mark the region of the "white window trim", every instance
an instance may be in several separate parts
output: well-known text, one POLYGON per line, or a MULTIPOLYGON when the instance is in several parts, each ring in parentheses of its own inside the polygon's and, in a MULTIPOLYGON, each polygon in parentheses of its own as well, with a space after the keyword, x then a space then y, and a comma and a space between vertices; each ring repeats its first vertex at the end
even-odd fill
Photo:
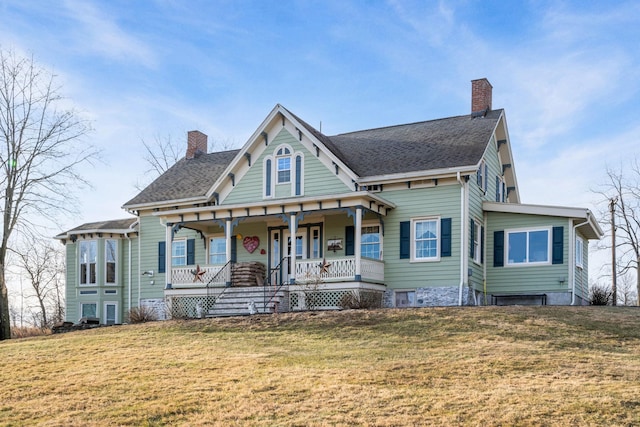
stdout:
POLYGON ((295 164, 294 155, 294 150, 287 144, 280 144, 274 151, 274 181, 275 185, 291 185, 294 181, 294 162, 295 164), (279 178, 279 159, 283 159, 285 158, 289 158, 289 180, 281 182, 279 178), (278 152, 281 150, 288 150, 288 154, 283 154, 279 155, 278 152))
POLYGON ((219 264, 212 264, 210 263, 211 257, 211 239, 220 238, 224 240, 225 240, 225 249, 224 256, 225 260, 222 264, 226 264, 226 236, 223 234, 210 234, 212 235, 207 235, 207 249, 206 260, 208 265, 221 265, 219 264))
MULTIPOLYGON (((77 273, 78 285, 81 287, 93 287, 98 286, 98 246, 97 240, 78 240, 77 252, 77 273), (82 277, 81 272, 81 267, 82 263, 80 258, 81 254, 81 245, 84 243, 91 244, 91 242, 94 242, 96 246, 96 258, 95 262, 96 276, 96 283, 89 283, 90 275, 90 267, 91 263, 87 263, 87 274, 85 278, 87 279, 87 283, 82 283, 81 281, 82 277)), ((89 252, 90 254, 90 247, 89 252)))
POLYGON ((119 247, 117 239, 110 238, 104 240, 104 282, 105 286, 117 286, 119 281, 118 266, 118 253, 119 247), (107 282, 107 241, 115 241, 115 261, 114 259, 115 267, 115 282, 107 282))
POLYGON ((441 223, 441 219, 438 215, 438 217, 419 217, 411 219, 410 241, 411 247, 410 262, 436 262, 440 261, 441 257, 441 231, 440 227, 441 223), (436 243, 437 247, 436 252, 436 256, 427 258, 416 258, 416 245, 415 226, 417 222, 423 222, 425 221, 436 221, 436 243))
POLYGON ((475 264, 482 265, 482 233, 484 232, 483 228, 483 224, 478 220, 474 219, 473 221, 475 229, 474 232, 474 241, 472 242, 474 245, 474 256, 472 260, 475 264))
POLYGON ((185 238, 182 238, 178 239, 174 239, 171 243, 170 248, 171 252, 171 267, 186 267, 187 265, 187 239, 185 238), (175 265, 174 263, 173 248, 173 244, 180 242, 184 243, 184 255, 185 263, 180 265, 175 265))
POLYGON ((117 324, 118 322, 119 307, 118 302, 114 301, 104 301, 103 306, 103 311, 104 319, 102 319, 103 324, 107 324, 107 317, 106 319, 107 313, 107 305, 114 305, 115 307, 115 315, 114 324, 117 324))
POLYGON ((540 227, 528 228, 506 229, 504 237, 504 267, 522 267, 531 266, 552 265, 552 227, 540 227), (529 256, 528 251, 528 236, 530 232, 547 231, 547 261, 533 262, 528 261, 529 256), (527 261, 520 263, 510 263, 508 258, 509 250, 509 233, 527 232, 527 243, 526 247, 527 253, 527 261))
POLYGON ((99 305, 97 301, 81 301, 83 302, 79 302, 79 309, 78 313, 82 319, 83 315, 83 305, 94 305, 96 306, 96 310, 95 317, 99 319, 100 318, 99 305))
POLYGON ((576 258, 575 260, 577 269, 578 268, 583 269, 584 267, 584 240, 581 236, 576 236, 575 247, 576 245, 575 253, 576 258))
MULTIPOLYGON (((382 226, 379 221, 373 221, 363 221, 361 225, 361 236, 363 235, 362 230, 367 227, 374 227, 372 226, 378 227, 378 231, 380 240, 379 245, 380 249, 379 258, 366 258, 371 259, 378 260, 382 261, 384 256, 383 236, 382 233, 382 226)), ((363 245, 361 241, 361 252, 363 245)))
POLYGON ((499 188, 497 189, 497 193, 499 196, 499 200, 496 200, 496 202, 500 202, 502 203, 506 202, 506 186, 504 176, 499 176, 498 174, 499 181, 498 186, 499 184, 499 188))
POLYGON ((488 184, 487 186, 488 180, 485 171, 487 170, 486 166, 486 162, 483 158, 480 163, 480 165, 478 169, 479 180, 477 180, 481 182, 478 183, 480 188, 482 192, 486 194, 488 186, 488 184))

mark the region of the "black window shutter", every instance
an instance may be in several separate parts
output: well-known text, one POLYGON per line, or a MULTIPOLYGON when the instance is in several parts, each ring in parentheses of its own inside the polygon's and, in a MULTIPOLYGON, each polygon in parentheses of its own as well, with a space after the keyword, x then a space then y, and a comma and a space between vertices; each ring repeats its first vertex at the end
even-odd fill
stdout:
POLYGON ((159 242, 158 243, 158 273, 165 273, 166 269, 165 265, 166 263, 166 243, 165 241, 161 241, 159 242))
POLYGON ((271 196, 271 160, 267 159, 265 163, 265 195, 267 196, 271 196))
POLYGON ((484 263, 484 241, 485 235, 484 237, 485 232, 484 227, 480 227, 480 262, 483 263, 484 263))
POLYGON ((504 231, 494 231, 494 260, 493 267, 504 267, 504 231))
POLYGON ((496 176, 496 178, 495 183, 496 181, 495 200, 496 202, 500 202, 502 201, 500 196, 501 184, 501 180, 499 176, 496 176))
POLYGON ((354 226, 347 226, 345 229, 345 256, 351 256, 355 255, 355 230, 354 226))
POLYGON ((296 168, 295 179, 295 195, 301 195, 301 186, 302 164, 302 157, 300 156, 296 156, 295 161, 296 168))
POLYGON ((410 221, 400 222, 400 250, 399 259, 410 259, 410 244, 411 246, 410 237, 410 221))
POLYGON ((231 257, 230 261, 234 263, 237 262, 237 238, 234 234, 232 237, 231 235, 231 257))
POLYGON ((452 250, 451 252, 452 240, 452 232, 451 228, 452 224, 452 218, 441 218, 441 257, 447 257, 451 256, 452 250))
POLYGON ((484 165, 484 187, 483 189, 486 194, 488 187, 488 166, 486 162, 484 165))
POLYGON ((187 265, 194 265, 195 263, 195 239, 188 239, 187 242, 187 265))
POLYGON ((552 234, 552 264, 563 264, 563 243, 564 231, 562 226, 558 227, 553 227, 552 234))
POLYGON ((469 254, 472 259, 475 258, 475 246, 474 242, 475 238, 475 223, 472 219, 470 222, 470 249, 469 254))

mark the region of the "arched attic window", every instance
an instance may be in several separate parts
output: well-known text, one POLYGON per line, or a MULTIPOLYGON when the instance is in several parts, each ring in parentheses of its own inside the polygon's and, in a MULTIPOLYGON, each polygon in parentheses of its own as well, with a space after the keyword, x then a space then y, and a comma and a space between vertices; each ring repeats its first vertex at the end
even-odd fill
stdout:
POLYGON ((295 152, 292 147, 286 144, 282 144, 276 148, 272 156, 267 156, 264 160, 263 193, 265 198, 299 196, 304 193, 303 177, 304 158, 302 152, 295 152))

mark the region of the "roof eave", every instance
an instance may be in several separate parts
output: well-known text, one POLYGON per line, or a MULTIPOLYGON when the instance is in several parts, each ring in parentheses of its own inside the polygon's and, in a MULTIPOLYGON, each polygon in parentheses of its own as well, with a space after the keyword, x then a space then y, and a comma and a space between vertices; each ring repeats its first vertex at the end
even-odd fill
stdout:
POLYGON ((363 177, 358 180, 358 184, 386 184, 404 182, 408 180, 429 178, 456 177, 459 172, 461 175, 474 173, 477 169, 477 165, 475 165, 427 170, 404 173, 363 177))
POLYGON ((560 206, 539 205, 510 203, 493 202, 483 201, 483 211, 494 212, 537 215, 562 217, 583 220, 583 226, 589 226, 590 230, 588 234, 589 239, 598 239, 603 238, 604 234, 591 211, 585 208, 568 207, 560 206))

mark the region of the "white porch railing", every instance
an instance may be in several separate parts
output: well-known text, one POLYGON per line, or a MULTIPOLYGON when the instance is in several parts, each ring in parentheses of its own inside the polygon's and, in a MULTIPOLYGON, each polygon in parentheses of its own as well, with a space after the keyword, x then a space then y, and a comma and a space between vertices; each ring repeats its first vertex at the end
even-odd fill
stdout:
POLYGON ((384 263, 381 261, 368 258, 362 258, 361 263, 361 274, 362 278, 368 280, 376 282, 383 283, 384 281, 384 263))
MULTIPOLYGON (((324 260, 318 259, 296 260, 296 278, 303 281, 309 278, 319 278, 329 281, 351 281, 355 279, 356 269, 355 257, 350 257, 346 258, 332 258, 324 260), (327 265, 323 269, 323 262, 327 265)), ((384 283, 384 264, 382 261, 365 258, 361 258, 361 279, 384 283)))
POLYGON ((205 287, 215 276, 216 280, 209 286, 223 286, 230 281, 230 268, 220 265, 211 265, 209 266, 200 266, 200 273, 196 274, 197 270, 197 266, 192 266, 176 267, 172 268, 171 283, 173 287, 205 287), (225 271, 220 272, 224 268, 225 271))

